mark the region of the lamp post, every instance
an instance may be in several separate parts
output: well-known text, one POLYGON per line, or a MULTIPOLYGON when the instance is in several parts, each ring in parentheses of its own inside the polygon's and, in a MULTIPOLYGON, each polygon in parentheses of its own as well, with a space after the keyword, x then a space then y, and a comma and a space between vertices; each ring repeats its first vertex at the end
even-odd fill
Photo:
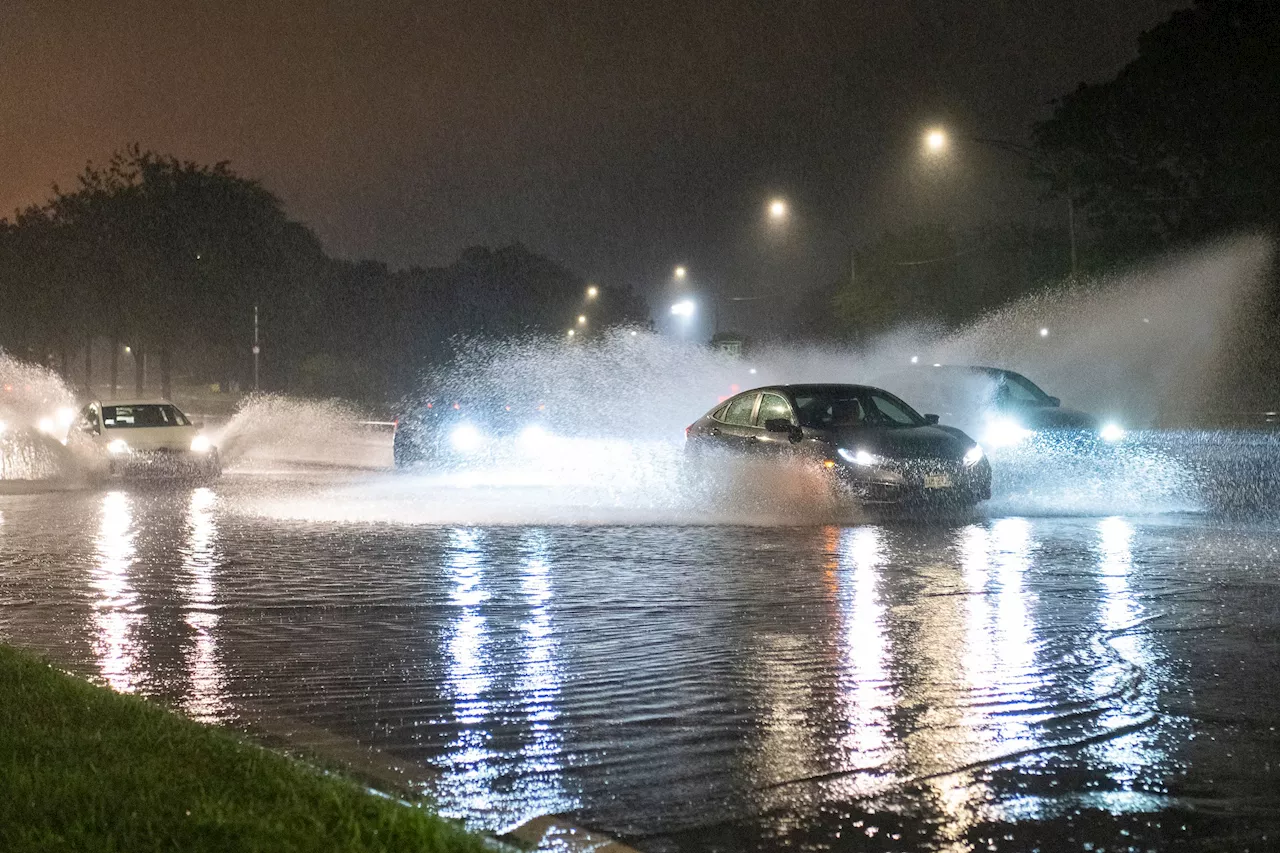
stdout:
MULTIPOLYGON (((1069 162, 1062 173, 1065 183, 1065 196, 1067 204, 1067 218, 1070 253, 1071 277, 1075 278, 1078 273, 1078 256, 1073 179, 1071 166, 1069 162)), ((968 141, 980 144, 1026 158, 1035 167, 1044 168, 1043 158, 1031 147, 1008 140, 974 136, 968 136, 968 141)), ((932 128, 925 132, 923 143, 927 154, 931 156, 941 156, 950 148, 950 141, 944 129, 932 128)))

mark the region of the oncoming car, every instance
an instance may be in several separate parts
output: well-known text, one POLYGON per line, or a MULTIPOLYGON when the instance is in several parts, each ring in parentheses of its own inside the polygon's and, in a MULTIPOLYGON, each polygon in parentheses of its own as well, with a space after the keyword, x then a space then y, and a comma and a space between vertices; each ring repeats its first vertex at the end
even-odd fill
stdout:
POLYGON ((984 446, 992 449, 1016 445, 1036 439, 1059 442, 1112 444, 1123 439, 1127 433, 1116 421, 1062 406, 1059 398, 1051 396, 1025 376, 1015 371, 991 367, 937 364, 930 366, 922 365, 880 377, 881 381, 912 402, 938 412, 949 421, 979 437, 984 446))
POLYGON ((936 415, 921 415, 893 394, 875 387, 849 384, 798 384, 763 387, 743 392, 718 405, 686 428, 686 448, 692 452, 714 449, 802 459, 829 473, 843 489, 862 502, 899 504, 928 503, 971 505, 991 497, 991 469, 980 446, 959 429, 939 424, 936 415))
POLYGON ((75 449, 87 450, 89 468, 93 474, 110 478, 145 477, 211 479, 222 474, 219 452, 177 406, 166 400, 124 400, 92 401, 80 411, 71 440, 75 442, 75 449))
POLYGON ((430 400, 410 409, 397 418, 393 442, 393 458, 396 469, 424 466, 452 467, 507 457, 515 453, 531 451, 544 447, 551 439, 545 403, 518 398, 491 400, 430 400))

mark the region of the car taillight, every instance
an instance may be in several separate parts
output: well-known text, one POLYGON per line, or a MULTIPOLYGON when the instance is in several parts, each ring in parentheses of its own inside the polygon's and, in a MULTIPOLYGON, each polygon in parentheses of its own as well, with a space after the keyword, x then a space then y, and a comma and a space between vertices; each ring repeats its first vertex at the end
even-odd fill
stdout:
POLYGON ((689 425, 691 426, 686 426, 685 431, 686 438, 688 438, 693 428, 693 425, 689 425))

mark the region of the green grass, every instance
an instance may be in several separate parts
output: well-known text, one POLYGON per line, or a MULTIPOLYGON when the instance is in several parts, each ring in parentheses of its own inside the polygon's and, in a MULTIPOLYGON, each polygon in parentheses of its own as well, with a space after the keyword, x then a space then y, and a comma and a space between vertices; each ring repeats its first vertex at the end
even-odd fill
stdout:
POLYGON ((482 851, 483 841, 424 809, 376 796, 350 780, 325 773, 250 743, 233 733, 197 724, 136 697, 124 696, 67 675, 28 654, 0 645, 0 850, 7 851, 282 851, 482 851))

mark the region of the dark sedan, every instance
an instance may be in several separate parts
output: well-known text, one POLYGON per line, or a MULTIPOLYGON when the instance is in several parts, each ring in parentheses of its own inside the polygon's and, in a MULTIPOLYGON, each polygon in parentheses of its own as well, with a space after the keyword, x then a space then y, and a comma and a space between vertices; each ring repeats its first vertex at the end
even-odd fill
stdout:
POLYGON ((937 415, 921 415, 893 394, 875 387, 839 384, 774 385, 744 392, 718 405, 686 429, 686 447, 692 452, 715 449, 777 455, 808 460, 827 471, 855 497, 864 502, 881 503, 935 502, 968 505, 990 498, 991 470, 980 446, 959 429, 938 424, 937 415))
POLYGON ((1091 446, 1114 444, 1125 437, 1125 431, 1116 421, 1062 406, 1059 399, 1048 394, 1024 375, 1010 370, 981 366, 938 365, 908 368, 876 379, 916 403, 941 413, 947 420, 976 435, 990 449, 1019 444, 1040 437, 1057 445, 1066 442, 1091 446))

